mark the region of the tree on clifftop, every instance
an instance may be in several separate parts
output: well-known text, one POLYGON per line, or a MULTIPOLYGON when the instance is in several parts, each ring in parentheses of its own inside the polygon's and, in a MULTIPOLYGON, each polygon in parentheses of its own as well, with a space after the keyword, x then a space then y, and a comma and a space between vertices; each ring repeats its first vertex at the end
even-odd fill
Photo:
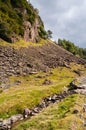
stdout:
POLYGON ((47 36, 48 38, 52 38, 52 31, 50 30, 47 31, 47 36))

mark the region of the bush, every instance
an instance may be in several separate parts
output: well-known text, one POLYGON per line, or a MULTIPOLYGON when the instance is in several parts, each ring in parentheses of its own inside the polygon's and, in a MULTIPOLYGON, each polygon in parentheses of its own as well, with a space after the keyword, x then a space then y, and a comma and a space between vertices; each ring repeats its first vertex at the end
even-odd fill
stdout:
POLYGON ((45 40, 47 37, 47 32, 45 31, 43 26, 40 26, 39 29, 39 33, 40 37, 44 38, 45 40))
POLYGON ((58 45, 62 46, 63 48, 75 55, 78 55, 83 58, 86 58, 86 47, 85 49, 81 48, 80 48, 73 43, 64 39, 63 40, 59 39, 58 40, 58 45))

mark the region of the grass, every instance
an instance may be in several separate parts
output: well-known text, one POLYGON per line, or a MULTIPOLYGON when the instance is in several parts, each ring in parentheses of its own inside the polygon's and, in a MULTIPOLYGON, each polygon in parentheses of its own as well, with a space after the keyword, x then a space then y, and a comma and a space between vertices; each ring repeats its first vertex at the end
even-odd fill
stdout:
POLYGON ((30 119, 26 121, 21 123, 21 124, 17 126, 12 130, 81 130, 85 129, 83 127, 82 118, 81 120, 80 115, 82 112, 82 104, 83 106, 85 96, 79 95, 73 95, 68 97, 58 104, 54 103, 56 104, 50 106, 44 110, 39 114, 37 116, 33 117, 30 119), (73 114, 73 111, 77 109, 78 110, 78 114, 73 114), (79 106, 78 107, 77 102, 79 102, 79 106))
MULTIPOLYGON (((77 74, 73 72, 73 68, 75 69, 72 65, 72 69, 67 68, 63 67, 59 67, 56 69, 51 69, 51 72, 53 73, 48 72, 48 73, 39 72, 39 73, 27 76, 21 77, 23 76, 14 76, 10 77, 9 82, 8 81, 7 86, 9 86, 9 89, 5 89, 3 92, 1 89, 0 98, 0 118, 6 118, 10 117, 10 116, 15 114, 22 113, 25 107, 32 108, 37 105, 37 104, 41 102, 41 100, 45 97, 53 94, 54 93, 58 93, 62 91, 64 91, 65 87, 63 86, 67 86, 73 79, 77 74), (52 84, 48 85, 43 85, 43 82, 47 79, 52 81, 52 84), (37 78, 40 76, 42 76, 41 78, 37 78), (20 82, 19 84, 17 83, 18 81, 20 82)), ((80 69, 80 66, 76 65, 78 70, 79 67, 80 69)), ((82 65, 81 67, 82 68, 82 65)))
POLYGON ((23 40, 21 40, 17 42, 13 43, 9 43, 5 41, 1 40, 0 43, 0 45, 6 46, 10 46, 16 48, 24 47, 33 46, 40 46, 45 44, 49 42, 51 42, 51 41, 47 39, 48 40, 41 39, 38 43, 28 42, 27 42, 23 40))
POLYGON ((10 86, 8 85, 12 86, 8 89, 6 90, 3 91, 5 92, 0 93, 0 118, 6 118, 14 114, 21 113, 23 111, 24 107, 28 107, 31 108, 38 104, 43 98, 54 93, 58 93, 58 92, 62 91, 63 87, 67 85, 73 78, 76 75, 72 72, 70 72, 70 70, 66 68, 60 68, 52 70, 52 74, 45 74, 47 73, 40 72, 37 74, 27 76, 23 77, 10 77, 9 82, 7 85, 10 86), (54 83, 51 85, 42 85, 42 84, 46 78, 51 80, 54 83), (36 78, 40 75, 44 76, 42 77, 44 78, 36 78), (20 81, 21 83, 17 85, 16 84, 17 81, 20 81), (68 77, 66 77, 66 72, 67 74, 68 77), (62 77, 63 76, 65 77, 62 77))

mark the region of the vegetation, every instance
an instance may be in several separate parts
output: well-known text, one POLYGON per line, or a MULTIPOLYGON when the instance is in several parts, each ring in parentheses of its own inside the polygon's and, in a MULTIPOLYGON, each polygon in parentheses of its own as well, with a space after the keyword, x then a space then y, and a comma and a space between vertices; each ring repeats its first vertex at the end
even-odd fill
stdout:
POLYGON ((41 40, 37 43, 33 42, 27 42, 23 40, 21 40, 17 42, 10 44, 8 42, 1 40, 0 43, 1 46, 10 46, 16 48, 24 47, 33 46, 41 46, 48 43, 49 42, 50 44, 51 41, 47 39, 39 39, 41 40))
POLYGON ((73 45, 75 44, 71 42, 64 39, 63 40, 59 39, 58 40, 58 45, 59 45, 68 51, 74 54, 75 55, 79 56, 86 59, 86 48, 84 49, 79 47, 75 45, 73 45))
POLYGON ((24 21, 28 21, 32 24, 34 24, 36 18, 38 18, 39 19, 41 28, 39 28, 40 35, 43 39, 46 32, 44 29, 44 26, 42 21, 39 15, 38 16, 38 11, 36 11, 32 5, 25 0, 0 0, 0 38, 4 39, 5 41, 12 42, 11 38, 12 36, 16 37, 21 36, 21 38, 24 34, 24 30, 23 23, 24 21), (26 14, 25 12, 26 10, 26 14))
POLYGON ((80 115, 83 115, 83 107, 82 107, 84 103, 84 100, 85 96, 79 95, 74 95, 70 96, 65 99, 61 102, 57 104, 54 104, 50 106, 44 110, 39 114, 37 116, 33 117, 30 119, 26 121, 21 123, 21 124, 17 126, 12 130, 72 130, 76 128, 78 129, 76 130, 83 130, 84 128, 83 123, 83 119, 80 118, 80 115), (77 110, 78 112, 78 114, 74 114, 74 110, 77 110), (79 105, 76 103, 79 102, 79 105))
POLYGON ((48 38, 52 38, 52 31, 50 30, 47 31, 47 36, 48 38))
POLYGON ((46 73, 40 72, 37 74, 35 74, 27 76, 21 77, 23 76, 14 76, 10 77, 9 82, 8 81, 7 86, 10 86, 10 88, 5 90, 2 90, 0 94, 0 118, 6 118, 10 117, 10 116, 15 114, 22 113, 25 107, 32 108, 37 105, 37 104, 41 102, 41 100, 45 97, 53 94, 54 93, 58 93, 64 90, 64 86, 67 86, 73 79, 78 74, 74 73, 73 69, 76 70, 80 68, 80 69, 84 69, 83 66, 79 65, 75 65, 71 64, 72 68, 71 70, 68 68, 62 67, 58 67, 58 69, 52 69, 51 72, 53 73, 46 73), (52 81, 52 84, 48 85, 43 85, 43 82, 47 79, 52 81), (21 84, 17 84, 17 81, 21 82, 19 83, 21 84), (38 77, 43 76, 40 78, 38 77))
POLYGON ((47 37, 47 33, 44 29, 44 25, 41 25, 39 28, 39 33, 40 37, 46 39, 47 37))

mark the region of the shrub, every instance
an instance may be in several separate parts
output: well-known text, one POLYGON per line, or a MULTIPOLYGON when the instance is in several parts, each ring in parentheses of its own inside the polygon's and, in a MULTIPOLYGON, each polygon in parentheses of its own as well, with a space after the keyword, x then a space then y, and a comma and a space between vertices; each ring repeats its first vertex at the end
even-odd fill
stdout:
POLYGON ((85 49, 81 48, 80 48, 73 43, 64 39, 63 40, 59 39, 58 40, 58 45, 62 46, 62 47, 75 55, 78 55, 82 57, 82 58, 86 58, 86 47, 85 49))

